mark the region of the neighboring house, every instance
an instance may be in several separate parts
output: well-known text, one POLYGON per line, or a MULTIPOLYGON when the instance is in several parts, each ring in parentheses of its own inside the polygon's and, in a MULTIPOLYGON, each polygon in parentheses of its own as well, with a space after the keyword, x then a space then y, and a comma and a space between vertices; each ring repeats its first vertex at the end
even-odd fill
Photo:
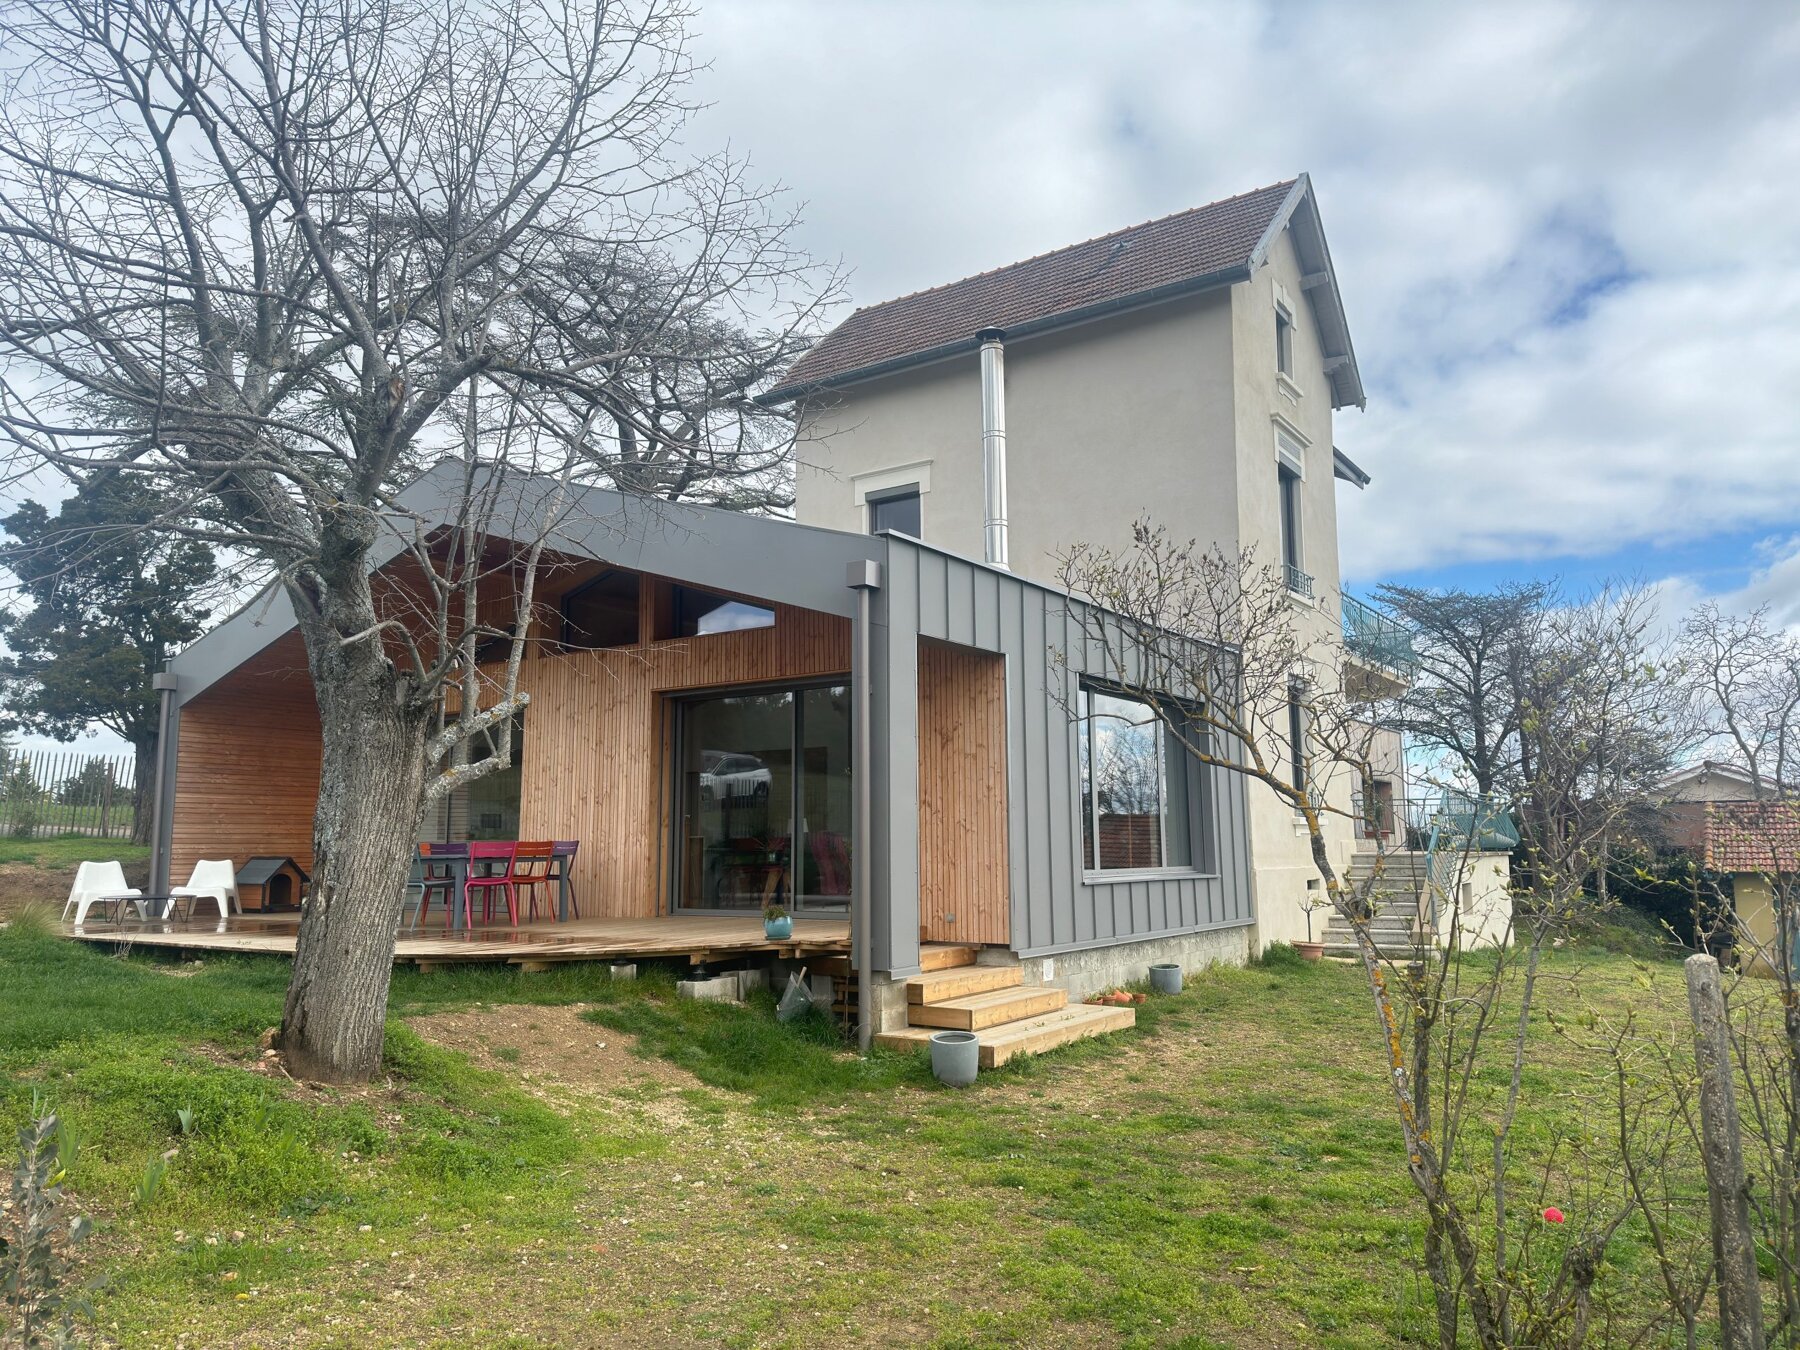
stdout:
POLYGON ((1720 878, 1721 890, 1730 900, 1740 927, 1739 964, 1748 971, 1767 974, 1785 945, 1790 965, 1800 965, 1793 950, 1800 930, 1800 842, 1800 801, 1789 799, 1761 801, 1738 799, 1713 799, 1702 806, 1701 862, 1704 869, 1720 878), (1788 909, 1787 933, 1781 933, 1777 911, 1788 909))
MULTIPOLYGON (((1297 178, 854 312, 795 366, 769 400, 799 400, 803 426, 795 512, 802 523, 846 531, 895 532, 1046 584, 1058 581, 1060 555, 1077 543, 1123 548, 1141 517, 1234 553, 1247 544, 1283 571, 1291 599, 1320 660, 1335 668, 1341 653, 1373 692, 1400 689, 1412 655, 1404 630, 1368 607, 1340 601, 1335 491, 1339 481, 1363 488, 1370 478, 1332 445, 1334 411, 1364 405, 1363 386, 1311 181, 1297 178)), ((1304 900, 1313 870, 1307 833, 1273 792, 1252 788, 1251 828, 1261 943, 1305 936, 1304 900)), ((1376 751, 1380 769, 1367 784, 1338 784, 1329 830, 1341 865, 1357 845, 1390 838, 1405 787, 1399 738, 1388 734, 1376 751)), ((1105 859, 1072 881, 1081 892, 1111 884, 1105 859)), ((1142 873, 1138 850, 1119 850, 1117 870, 1142 873)))
POLYGON ((1699 854, 1705 849, 1707 836, 1707 804, 1754 801, 1758 795, 1754 778, 1746 770, 1727 762, 1706 760, 1668 774, 1657 786, 1655 794, 1656 818, 1663 836, 1655 842, 1662 848, 1686 850, 1699 854))
MULTIPOLYGON (((1144 974, 1149 960, 1244 960, 1254 919, 1244 781, 1169 754, 1159 737, 1119 746, 1120 792, 1106 828, 1132 848, 1180 848, 1180 865, 1085 879, 1079 743, 1064 703, 1078 696, 1083 671, 1053 657, 1079 631, 1084 608, 1052 588, 900 535, 868 536, 725 512, 642 501, 520 477, 495 496, 494 521, 541 522, 556 503, 520 687, 527 694, 516 769, 460 793, 447 817, 455 833, 580 841, 575 880, 584 919, 756 911, 777 895, 800 916, 853 914, 858 860, 869 865, 868 919, 877 1029, 897 1033, 910 1018, 903 982, 921 973, 922 944, 981 947, 983 965, 1017 966, 1038 1011, 1052 982, 1076 996, 1144 974), (866 681, 870 754, 857 762, 851 708, 866 681), (1162 769, 1181 785, 1179 806, 1132 788, 1162 769), (870 835, 858 839, 856 801, 868 794, 870 835)), ((273 590, 205 636, 171 663, 175 703, 158 814, 164 869, 181 876, 199 859, 287 853, 309 870, 320 761, 319 722, 304 651, 284 592, 273 590)), ((457 520, 462 471, 452 464, 425 474, 396 503, 430 529, 457 520)), ((373 561, 405 621, 409 563, 395 545, 373 561)), ((1053 1013, 1055 1035, 1117 1025, 1119 1010, 1071 1007, 1053 1013)), ((509 623, 511 596, 493 594, 487 623, 509 623)), ((975 1010, 988 1017, 1001 989, 975 1010)))

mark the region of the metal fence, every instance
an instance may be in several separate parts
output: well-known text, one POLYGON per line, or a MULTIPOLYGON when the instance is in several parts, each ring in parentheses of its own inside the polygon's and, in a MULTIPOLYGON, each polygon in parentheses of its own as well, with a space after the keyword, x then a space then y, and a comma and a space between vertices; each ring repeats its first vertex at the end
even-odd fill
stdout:
POLYGON ((135 791, 135 757, 59 750, 20 750, 0 748, 0 837, 35 838, 63 835, 127 838, 132 834, 135 791))

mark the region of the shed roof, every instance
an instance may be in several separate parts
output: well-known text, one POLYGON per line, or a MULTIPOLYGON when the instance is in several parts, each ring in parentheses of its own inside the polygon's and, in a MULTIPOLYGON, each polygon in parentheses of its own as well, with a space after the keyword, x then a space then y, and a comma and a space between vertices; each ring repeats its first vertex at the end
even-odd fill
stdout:
POLYGON ((766 400, 774 403, 976 348, 976 332, 998 328, 1012 339, 1126 308, 1244 281, 1262 264, 1274 239, 1291 221, 1299 225, 1295 241, 1321 321, 1335 406, 1362 405, 1363 393, 1309 179, 1303 174, 1253 191, 1149 221, 959 280, 856 310, 800 359, 766 400))
POLYGON ((1770 801, 1706 802, 1704 864, 1709 870, 1737 874, 1760 873, 1787 874, 1800 873, 1800 800, 1788 799, 1770 801))

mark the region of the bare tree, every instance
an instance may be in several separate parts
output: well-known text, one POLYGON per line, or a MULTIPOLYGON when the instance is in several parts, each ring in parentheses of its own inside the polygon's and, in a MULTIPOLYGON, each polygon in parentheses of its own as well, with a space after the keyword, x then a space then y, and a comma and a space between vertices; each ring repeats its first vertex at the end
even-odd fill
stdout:
MULTIPOLYGON (((1748 800, 1707 805, 1701 888, 1695 902, 1721 915, 1740 977, 1727 991, 1731 1048, 1745 1093, 1744 1124, 1758 1246, 1773 1261, 1775 1292, 1771 1339, 1788 1346, 1800 1345, 1800 975, 1795 958, 1800 932, 1800 637, 1772 625, 1765 611, 1733 616, 1708 603, 1691 613, 1681 631, 1682 670, 1709 752, 1738 767, 1750 781, 1748 800)), ((1734 1206, 1742 1197, 1720 1197, 1734 1206)))
MULTIPOLYGON (((1241 775, 1293 807, 1305 826, 1325 896, 1353 933, 1366 980, 1407 1174, 1425 1208, 1424 1251, 1441 1345, 1450 1350, 1469 1332, 1483 1348, 1583 1344, 1595 1328, 1632 1315, 1598 1289, 1609 1247, 1636 1206, 1626 1174, 1611 1151, 1590 1152, 1578 1137, 1542 1138, 1517 1128, 1528 1091, 1547 951, 1594 907, 1583 889, 1584 865, 1632 793, 1644 787, 1664 710, 1658 666, 1646 659, 1649 610, 1639 592, 1609 592, 1543 626, 1548 640, 1506 659, 1531 674, 1514 738, 1531 737, 1533 774, 1518 787, 1553 805, 1554 832, 1540 841, 1539 889, 1506 920, 1491 959, 1465 963, 1461 887, 1499 813, 1491 801, 1446 811, 1434 822, 1442 854, 1419 904, 1435 918, 1417 951, 1396 961, 1373 937, 1381 862, 1354 884, 1340 869, 1325 822, 1350 810, 1339 784, 1360 782, 1369 770, 1371 734, 1392 712, 1366 700, 1367 683, 1348 677, 1313 613, 1293 604, 1279 571, 1140 523, 1126 551, 1079 545, 1064 556, 1061 575, 1083 651, 1063 656, 1068 667, 1094 673, 1154 715, 1168 736, 1204 764, 1241 775), (1583 1193, 1582 1217, 1548 1258, 1542 1253, 1542 1194, 1551 1176, 1583 1193), (1533 1178, 1530 1202, 1515 1192, 1533 1178)), ((1613 1110, 1614 1081, 1604 1073, 1585 1084, 1597 1113, 1613 1110)), ((1642 1113, 1626 1102, 1621 1130, 1632 1137, 1642 1129, 1642 1113)))
POLYGON ((1400 700, 1400 722, 1416 746, 1441 752, 1459 769, 1478 796, 1491 797, 1509 792, 1518 775, 1521 710, 1516 679, 1520 659, 1535 646, 1537 628, 1553 597, 1550 587, 1541 582, 1506 585, 1490 593, 1384 584, 1375 591, 1376 598, 1412 631, 1418 674, 1400 700))
POLYGON ((345 1080, 374 1072, 410 845, 425 799, 508 762, 519 665, 545 540, 571 502, 563 486, 596 480, 655 495, 741 502, 781 469, 787 429, 746 395, 796 354, 836 285, 791 248, 790 219, 734 159, 684 159, 678 138, 689 111, 688 9, 678 0, 448 0, 4 0, 0 35, 9 55, 0 91, 0 429, 10 442, 12 483, 117 473, 151 479, 175 504, 144 528, 197 533, 285 591, 303 638, 324 728, 314 892, 303 919, 280 1042, 296 1073, 345 1080), (399 490, 442 456, 460 463, 460 488, 430 517, 401 507, 399 490), (544 490, 509 489, 519 473, 537 474, 544 490))

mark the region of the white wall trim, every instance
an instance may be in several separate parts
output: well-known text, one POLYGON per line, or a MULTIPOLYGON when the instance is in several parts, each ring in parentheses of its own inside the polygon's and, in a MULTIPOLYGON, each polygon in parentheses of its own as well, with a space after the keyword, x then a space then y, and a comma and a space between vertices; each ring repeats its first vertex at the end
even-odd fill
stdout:
POLYGON ((916 484, 921 495, 927 494, 931 491, 930 476, 933 461, 926 460, 908 464, 859 474, 852 477, 855 505, 865 506, 871 496, 878 496, 887 491, 916 484))

